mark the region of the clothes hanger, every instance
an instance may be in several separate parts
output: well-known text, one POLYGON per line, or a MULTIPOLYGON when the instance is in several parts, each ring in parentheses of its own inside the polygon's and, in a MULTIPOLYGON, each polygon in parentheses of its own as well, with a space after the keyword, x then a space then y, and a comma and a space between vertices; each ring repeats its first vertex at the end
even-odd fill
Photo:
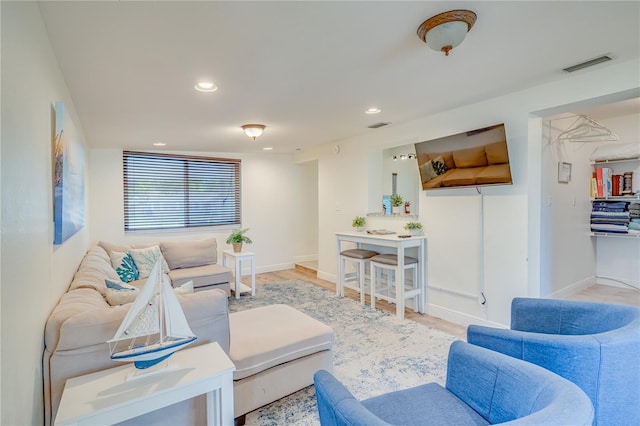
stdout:
POLYGON ((557 141, 578 142, 595 142, 618 141, 618 136, 614 134, 611 130, 581 113, 571 126, 557 136, 557 141))

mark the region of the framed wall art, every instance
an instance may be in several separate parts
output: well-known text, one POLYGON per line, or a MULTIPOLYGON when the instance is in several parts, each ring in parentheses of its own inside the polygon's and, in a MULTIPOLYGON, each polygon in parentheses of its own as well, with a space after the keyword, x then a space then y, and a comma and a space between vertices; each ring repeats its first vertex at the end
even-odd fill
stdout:
POLYGON ((53 187, 54 245, 61 244, 85 226, 85 202, 84 198, 85 184, 85 161, 84 150, 70 116, 65 110, 63 102, 55 102, 55 124, 52 154, 53 160, 53 187))

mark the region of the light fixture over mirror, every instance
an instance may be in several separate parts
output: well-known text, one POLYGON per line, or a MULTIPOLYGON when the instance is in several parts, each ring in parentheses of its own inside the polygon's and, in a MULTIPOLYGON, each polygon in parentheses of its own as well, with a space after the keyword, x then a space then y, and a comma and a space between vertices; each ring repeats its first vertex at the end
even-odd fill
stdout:
POLYGON ((473 26, 476 20, 477 16, 474 12, 467 10, 453 10, 433 16, 422 23, 418 28, 417 33, 421 40, 425 42, 431 49, 444 52, 447 57, 449 55, 449 51, 460 44, 465 38, 467 33, 473 26))
POLYGON ((401 160, 414 159, 416 158, 416 155, 412 153, 408 154, 405 154, 393 155, 393 160, 396 161, 399 159, 401 160))
POLYGON ((266 126, 261 124, 246 124, 241 126, 246 135, 250 137, 255 141, 257 137, 261 136, 266 126))

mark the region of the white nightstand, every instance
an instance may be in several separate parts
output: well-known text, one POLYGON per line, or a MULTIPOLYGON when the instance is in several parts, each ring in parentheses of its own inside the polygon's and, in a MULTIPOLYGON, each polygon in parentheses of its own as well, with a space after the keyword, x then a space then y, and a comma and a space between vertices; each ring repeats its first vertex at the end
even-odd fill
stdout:
POLYGON ((212 425, 232 425, 234 421, 233 382, 234 365, 221 348, 218 343, 214 342, 180 350, 167 359, 168 369, 143 377, 127 381, 127 379, 146 370, 138 370, 131 364, 77 377, 67 380, 55 420, 55 425, 93 425, 118 423, 202 394, 207 394, 207 424, 212 425))
POLYGON ((235 294, 236 299, 240 299, 240 294, 250 292, 252 296, 255 296, 255 253, 247 251, 235 252, 232 250, 223 250, 223 266, 227 267, 227 258, 233 258, 235 265, 235 284, 231 287, 235 294), (247 286, 242 283, 242 261, 250 261, 251 279, 251 287, 247 286))

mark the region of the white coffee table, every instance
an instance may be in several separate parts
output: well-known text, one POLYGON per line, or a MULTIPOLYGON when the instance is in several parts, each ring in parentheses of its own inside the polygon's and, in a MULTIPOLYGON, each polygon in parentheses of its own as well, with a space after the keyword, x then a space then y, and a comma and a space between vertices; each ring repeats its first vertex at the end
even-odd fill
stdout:
POLYGON ((246 293, 251 292, 251 296, 255 296, 255 253, 247 251, 235 252, 232 250, 223 250, 223 266, 227 267, 227 259, 230 258, 234 260, 235 272, 235 284, 232 288, 234 291, 236 299, 239 299, 241 293, 246 293), (242 270, 241 266, 243 261, 250 261, 251 281, 251 287, 248 286, 242 283, 242 270))
POLYGON ((147 370, 138 370, 130 364, 74 378, 67 380, 55 420, 55 425, 93 425, 118 423, 206 393, 207 405, 207 425, 232 425, 234 421, 233 414, 233 373, 235 366, 220 347, 218 343, 214 342, 180 350, 167 359, 168 369, 127 381, 127 378, 147 370))

